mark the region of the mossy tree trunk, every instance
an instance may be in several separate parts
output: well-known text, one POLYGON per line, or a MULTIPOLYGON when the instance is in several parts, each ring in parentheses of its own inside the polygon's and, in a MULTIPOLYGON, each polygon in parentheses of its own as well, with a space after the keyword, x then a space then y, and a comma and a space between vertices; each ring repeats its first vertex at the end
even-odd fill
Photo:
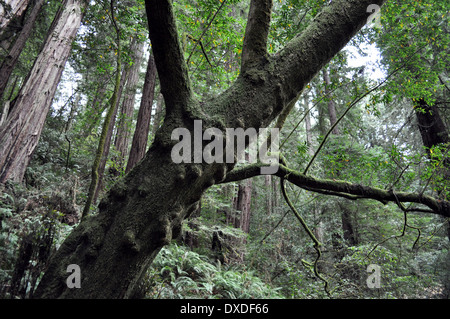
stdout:
MULTIPOLYGON (((432 157, 431 150, 432 148, 443 144, 450 143, 450 137, 446 126, 440 114, 438 107, 435 105, 429 105, 424 99, 420 99, 415 107, 414 107, 419 129, 424 147, 425 146, 428 157, 432 157)), ((450 180, 450 158, 449 154, 445 154, 446 158, 443 161, 443 165, 444 175, 446 180, 450 180)), ((450 241, 450 221, 447 221, 447 236, 450 241)), ((448 196, 444 200, 449 200, 448 196)))
POLYGON ((105 152, 105 145, 108 145, 106 148, 109 149, 109 145, 111 139, 111 131, 112 133, 111 124, 116 115, 119 92, 121 85, 121 58, 122 52, 120 36, 120 30, 115 21, 113 3, 111 0, 111 20, 113 21, 117 36, 116 43, 116 50, 117 54, 116 65, 116 72, 114 89, 113 94, 110 100, 110 105, 104 120, 95 158, 91 170, 91 180, 85 205, 82 214, 82 219, 85 219, 90 213, 91 205, 95 200, 101 173, 99 171, 101 169, 102 159, 108 154, 105 152))
MULTIPOLYGON (((371 4, 383 4, 383 0, 336 0, 324 8, 307 30, 295 38, 274 56, 269 56, 266 51, 264 38, 268 33, 272 1, 253 0, 247 25, 242 64, 242 73, 231 87, 219 97, 200 103, 193 95, 184 58, 178 38, 171 0, 146 0, 147 15, 152 46, 166 108, 165 120, 157 132, 154 142, 142 161, 112 188, 106 197, 99 203, 99 214, 84 219, 62 245, 53 258, 35 294, 36 298, 125 298, 133 296, 141 278, 160 249, 180 232, 181 222, 195 210, 203 192, 212 185, 223 182, 233 171, 233 164, 212 163, 192 164, 175 164, 171 157, 171 151, 176 142, 171 140, 171 132, 177 128, 186 128, 193 132, 193 121, 201 118, 204 128, 256 128, 267 127, 291 101, 295 99, 307 84, 345 45, 367 21, 367 7, 371 4), (69 289, 65 283, 69 274, 65 271, 70 263, 79 265, 81 272, 81 288, 69 289)), ((308 182, 300 176, 290 173, 296 182, 308 182)), ((315 182, 316 186, 334 186, 333 182, 315 182)), ((249 176, 245 174, 237 177, 243 179, 249 176)), ((398 198, 402 199, 407 195, 401 194, 398 198)))

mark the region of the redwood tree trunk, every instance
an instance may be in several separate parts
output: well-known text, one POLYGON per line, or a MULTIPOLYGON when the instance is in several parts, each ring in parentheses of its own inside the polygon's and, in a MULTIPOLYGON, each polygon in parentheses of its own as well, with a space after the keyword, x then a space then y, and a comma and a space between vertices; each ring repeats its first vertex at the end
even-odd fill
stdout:
POLYGON ((132 144, 126 170, 126 174, 144 157, 147 146, 148 137, 150 129, 151 116, 156 79, 156 67, 153 56, 151 53, 148 62, 141 102, 139 110, 135 131, 133 137, 132 144))
POLYGON ((29 0, 3 0, 5 1, 0 2, 0 30, 5 30, 3 29, 7 27, 11 20, 18 16, 19 16, 26 10, 29 0), (4 2, 5 6, 1 3, 4 2))
POLYGON ((423 144, 427 149, 429 149, 440 144, 450 142, 450 140, 447 129, 440 115, 440 113, 436 105, 429 106, 424 99, 421 99, 418 104, 415 108, 415 112, 418 123, 418 127, 422 138, 423 144))
MULTIPOLYGON (((341 212, 341 217, 342 227, 344 239, 349 246, 355 246, 357 243, 357 239, 351 216, 353 214, 345 208, 344 205, 339 204, 341 212)), ((331 94, 330 85, 331 87, 331 82, 330 78, 329 71, 326 67, 323 71, 323 76, 325 84, 325 92, 327 96, 328 100, 328 111, 330 123, 331 128, 337 121, 336 108, 336 104, 331 94)), ((336 125, 331 133, 334 135, 340 135, 340 131, 336 125)), ((341 172, 337 172, 337 176, 339 176, 341 172)))
POLYGON ((118 155, 115 159, 118 171, 120 171, 125 168, 125 158, 128 151, 129 143, 131 132, 130 133, 133 116, 136 91, 136 87, 139 79, 139 73, 143 51, 144 43, 138 43, 134 42, 131 47, 134 57, 133 65, 130 68, 128 72, 128 77, 124 94, 124 98, 122 103, 118 126, 117 127, 117 132, 115 140, 115 148, 118 155))
POLYGON ((233 220, 233 225, 235 228, 239 228, 246 233, 250 232, 249 231, 250 225, 251 209, 250 211, 251 205, 252 183, 251 179, 249 179, 244 181, 239 184, 238 189, 237 195, 234 200, 234 209, 240 213, 237 213, 240 217, 236 217, 236 212, 234 213, 235 217, 233 220))
POLYGON ((15 41, 13 45, 10 49, 7 56, 5 58, 0 67, 0 100, 3 95, 7 84, 14 68, 24 47, 25 47, 26 42, 30 35, 36 20, 41 9, 44 3, 44 0, 36 0, 34 4, 33 8, 24 25, 18 37, 15 41))
POLYGON ((6 180, 21 181, 40 136, 59 81, 71 50, 71 45, 76 35, 82 19, 82 10, 87 4, 81 0, 65 0, 56 16, 47 40, 17 98, 13 109, 10 114, 7 121, 0 129, 0 183, 4 183, 6 180))

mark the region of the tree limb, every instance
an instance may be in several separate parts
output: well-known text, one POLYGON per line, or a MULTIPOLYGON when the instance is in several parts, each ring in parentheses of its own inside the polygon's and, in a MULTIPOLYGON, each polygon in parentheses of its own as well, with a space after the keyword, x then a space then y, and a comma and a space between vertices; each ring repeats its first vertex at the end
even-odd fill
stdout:
POLYGON ((269 32, 272 8, 273 4, 273 0, 252 0, 250 6, 244 41, 243 45, 241 65, 241 71, 244 73, 250 64, 258 63, 263 58, 267 57, 267 41, 269 32))
MULTIPOLYGON (((450 202, 439 200, 427 195, 407 192, 398 192, 346 182, 346 181, 315 178, 290 169, 283 164, 279 164, 278 172, 274 175, 285 179, 295 185, 306 190, 323 194, 342 197, 353 200, 362 199, 371 199, 379 201, 384 204, 390 202, 399 203, 410 202, 424 205, 432 210, 421 210, 419 211, 432 213, 450 218, 450 202)), ((237 168, 228 173, 226 177, 221 183, 237 181, 261 175, 261 167, 265 164, 259 163, 255 163, 244 167, 237 168)))
MULTIPOLYGON (((261 34, 258 39, 257 31, 266 32, 264 26, 270 20, 252 19, 250 14, 246 31, 245 48, 242 55, 243 65, 240 76, 226 91, 212 101, 208 101, 204 109, 205 113, 213 114, 218 118, 222 118, 227 127, 253 128, 268 127, 290 102, 299 96, 305 87, 314 77, 348 42, 366 23, 370 15, 367 11, 368 6, 372 4, 382 5, 386 0, 335 0, 321 11, 303 32, 293 39, 282 49, 275 54, 270 56, 265 53, 265 41, 261 34), (262 58, 264 54, 268 59, 262 58), (251 40, 254 35, 255 41, 251 40)), ((268 12, 268 1, 252 1, 253 7, 250 13, 257 12, 261 15, 268 12)))
POLYGON ((192 91, 187 68, 179 39, 171 1, 167 0, 145 0, 151 43, 156 65, 161 85, 161 91, 165 99, 167 116, 176 109, 185 109, 192 96, 192 91))

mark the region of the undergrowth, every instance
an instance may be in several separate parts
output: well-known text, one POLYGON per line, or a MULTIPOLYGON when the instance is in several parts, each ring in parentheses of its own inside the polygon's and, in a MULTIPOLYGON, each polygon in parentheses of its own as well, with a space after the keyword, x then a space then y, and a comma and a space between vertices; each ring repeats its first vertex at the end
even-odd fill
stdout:
POLYGON ((251 271, 247 270, 242 266, 226 266, 218 262, 214 264, 211 260, 204 256, 192 251, 187 247, 172 243, 170 246, 163 248, 156 258, 147 274, 146 281, 148 288, 145 298, 174 299, 190 298, 235 299, 268 298, 272 299, 279 298, 283 298, 279 292, 280 288, 274 288, 265 283, 251 271))

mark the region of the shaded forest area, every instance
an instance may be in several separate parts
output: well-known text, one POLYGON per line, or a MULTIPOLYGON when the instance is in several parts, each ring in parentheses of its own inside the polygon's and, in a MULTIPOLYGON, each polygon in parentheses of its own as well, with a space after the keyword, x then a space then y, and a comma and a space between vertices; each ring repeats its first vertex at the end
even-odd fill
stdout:
POLYGON ((223 298, 448 299, 450 295, 450 140, 449 5, 446 1, 346 0, 144 0, 0 0, 0 299, 57 298, 223 298), (252 162, 247 152, 245 162, 232 164, 188 163, 177 165, 170 160, 171 132, 178 127, 193 129, 193 119, 201 119, 205 127, 280 128, 279 169, 274 175, 260 175, 261 162, 252 162), (81 268, 81 288, 69 287, 67 266, 76 264, 81 268), (379 269, 379 285, 372 286, 372 265, 379 269))

